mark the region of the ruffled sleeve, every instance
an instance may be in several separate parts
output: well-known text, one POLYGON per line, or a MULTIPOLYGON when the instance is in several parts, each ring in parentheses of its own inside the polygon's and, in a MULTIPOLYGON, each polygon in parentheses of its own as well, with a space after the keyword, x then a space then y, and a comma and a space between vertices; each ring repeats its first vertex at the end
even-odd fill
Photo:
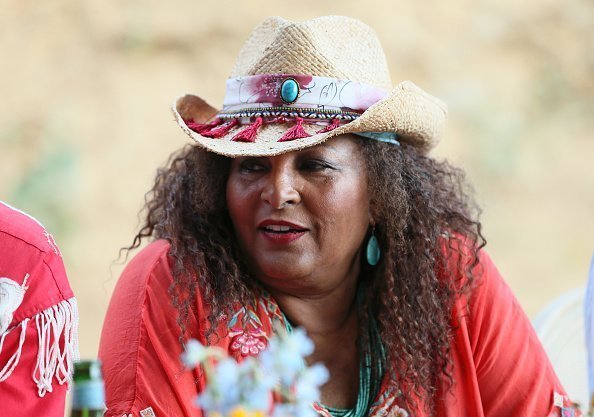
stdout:
POLYGON ((545 352, 528 318, 490 258, 484 251, 480 253, 480 264, 477 269, 481 274, 478 284, 470 299, 470 307, 468 319, 468 336, 476 374, 476 382, 485 416, 562 416, 562 408, 570 405, 565 391, 561 385, 545 352))
MULTIPOLYGON (((168 290, 172 280, 168 259, 169 244, 165 241, 156 241, 141 251, 126 267, 118 282, 112 297, 104 323, 100 342, 99 355, 103 365, 106 393, 107 417, 155 417, 200 416, 200 412, 192 403, 197 394, 198 378, 193 372, 184 369, 179 359, 182 351, 179 339, 180 329, 176 320, 179 314, 171 303, 168 290)), ((190 323, 188 327, 197 328, 197 323, 190 323)))

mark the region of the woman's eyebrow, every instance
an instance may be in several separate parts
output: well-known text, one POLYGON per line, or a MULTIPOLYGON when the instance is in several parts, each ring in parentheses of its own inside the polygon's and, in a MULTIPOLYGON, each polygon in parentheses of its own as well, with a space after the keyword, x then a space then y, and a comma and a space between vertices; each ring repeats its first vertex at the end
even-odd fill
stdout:
POLYGON ((339 154, 338 150, 332 145, 327 143, 328 142, 324 142, 317 147, 310 148, 302 150, 302 155, 307 155, 314 154, 314 155, 327 153, 328 151, 335 155, 339 154))
POLYGON ((319 151, 310 151, 299 154, 296 159, 298 160, 309 159, 309 158, 327 160, 338 161, 338 154, 333 150, 327 151, 323 151, 317 150, 319 151))

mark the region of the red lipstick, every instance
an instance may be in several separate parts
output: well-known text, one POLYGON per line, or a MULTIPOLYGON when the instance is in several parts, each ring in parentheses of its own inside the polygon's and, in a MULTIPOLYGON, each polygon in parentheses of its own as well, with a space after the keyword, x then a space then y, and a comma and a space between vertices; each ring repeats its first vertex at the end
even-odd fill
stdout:
POLYGON ((287 244, 298 239, 308 232, 308 229, 297 224, 282 220, 267 219, 261 222, 258 226, 260 233, 269 241, 276 244, 287 244))

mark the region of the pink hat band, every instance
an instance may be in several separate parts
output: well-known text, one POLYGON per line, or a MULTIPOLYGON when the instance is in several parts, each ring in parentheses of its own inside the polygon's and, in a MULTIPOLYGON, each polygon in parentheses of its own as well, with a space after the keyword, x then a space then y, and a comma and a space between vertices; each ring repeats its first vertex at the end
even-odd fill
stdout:
POLYGON ((226 92, 222 111, 216 116, 223 119, 262 117, 302 118, 313 122, 322 119, 338 119, 347 122, 355 119, 372 105, 386 97, 389 93, 381 88, 348 80, 306 75, 286 74, 266 74, 232 78, 228 79, 226 85, 226 92))

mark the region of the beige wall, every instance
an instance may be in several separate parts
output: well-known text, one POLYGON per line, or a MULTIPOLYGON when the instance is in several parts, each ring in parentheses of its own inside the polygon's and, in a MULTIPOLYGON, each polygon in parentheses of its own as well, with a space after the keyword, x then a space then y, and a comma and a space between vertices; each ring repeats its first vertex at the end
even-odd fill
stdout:
POLYGON ((0 198, 37 216, 54 234, 60 245, 81 310, 81 351, 85 357, 95 356, 103 314, 123 264, 114 262, 120 247, 129 244, 138 224, 137 214, 155 171, 171 152, 188 141, 176 127, 167 107, 182 92, 197 92, 214 104, 222 103, 226 75, 251 28, 269 14, 298 20, 324 14, 344 14, 363 19, 377 30, 390 62, 394 82, 409 78, 450 104, 450 119, 446 136, 434 155, 448 158, 467 170, 484 210, 483 220, 488 249, 531 316, 555 296, 585 283, 590 255, 594 246, 594 4, 591 0, 389 1, 277 1, 143 1, 0 0, 0 198))

